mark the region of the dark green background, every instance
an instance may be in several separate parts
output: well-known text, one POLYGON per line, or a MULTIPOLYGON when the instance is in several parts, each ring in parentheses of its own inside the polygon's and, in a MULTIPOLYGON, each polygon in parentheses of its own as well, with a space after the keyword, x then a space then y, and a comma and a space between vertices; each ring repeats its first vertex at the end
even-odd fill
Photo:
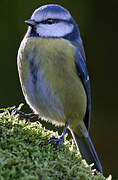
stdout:
POLYGON ((6 107, 14 105, 17 105, 22 102, 26 103, 25 102, 21 90, 18 77, 16 60, 17 52, 18 48, 27 28, 25 24, 24 25, 24 20, 29 18, 34 10, 40 6, 48 3, 57 3, 62 5, 69 10, 76 21, 79 25, 80 30, 84 43, 87 60, 87 65, 91 80, 92 98, 92 103, 93 107, 92 112, 91 128, 90 132, 92 140, 95 146, 102 164, 103 166, 104 174, 107 176, 110 172, 114 178, 118 177, 118 134, 117 136, 118 128, 118 60, 117 52, 118 50, 117 46, 118 20, 118 0, 114 0, 110 1, 104 0, 95 1, 89 0, 50 0, 46 1, 44 0, 40 1, 36 0, 0 0, 0 107, 6 107))

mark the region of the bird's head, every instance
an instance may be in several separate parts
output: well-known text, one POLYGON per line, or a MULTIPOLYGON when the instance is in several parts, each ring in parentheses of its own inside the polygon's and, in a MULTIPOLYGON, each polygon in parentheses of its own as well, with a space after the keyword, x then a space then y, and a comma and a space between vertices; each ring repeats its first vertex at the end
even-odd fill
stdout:
POLYGON ((25 21, 25 22, 29 27, 28 32, 28 36, 30 37, 34 37, 51 38, 63 38, 72 40, 77 39, 78 39, 79 35, 79 30, 77 25, 71 15, 66 9, 59 5, 45 5, 35 10, 31 17, 32 18, 25 21))

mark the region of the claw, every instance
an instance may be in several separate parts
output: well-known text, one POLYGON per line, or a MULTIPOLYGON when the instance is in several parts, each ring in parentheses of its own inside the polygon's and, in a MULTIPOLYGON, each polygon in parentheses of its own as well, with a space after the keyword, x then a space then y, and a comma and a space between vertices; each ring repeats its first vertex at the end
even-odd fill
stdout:
POLYGON ((52 143, 53 142, 58 142, 59 140, 59 139, 53 136, 48 140, 48 144, 52 143))
POLYGON ((27 122, 28 120, 29 119, 35 117, 37 117, 37 115, 33 113, 26 114, 23 112, 16 109, 14 109, 14 115, 19 114, 19 119, 21 120, 26 119, 27 122))
POLYGON ((49 144, 53 142, 58 142, 57 147, 57 149, 59 149, 61 144, 64 142, 64 136, 59 137, 61 138, 57 138, 53 136, 48 140, 48 144, 49 144))
POLYGON ((68 122, 66 121, 63 133, 62 134, 60 137, 61 138, 57 138, 53 136, 48 140, 48 144, 52 143, 53 142, 57 142, 58 144, 57 145, 57 149, 59 149, 61 144, 64 142, 64 136, 65 136, 68 124, 68 122))
POLYGON ((59 138, 59 141, 57 145, 57 149, 59 149, 61 144, 63 144, 64 140, 64 136, 63 136, 59 138))

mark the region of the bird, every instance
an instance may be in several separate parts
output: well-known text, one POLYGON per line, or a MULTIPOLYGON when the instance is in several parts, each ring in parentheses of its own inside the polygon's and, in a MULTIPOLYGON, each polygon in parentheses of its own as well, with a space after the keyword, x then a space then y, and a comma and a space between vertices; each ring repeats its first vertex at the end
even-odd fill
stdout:
POLYGON ((48 142, 50 143, 57 142, 57 148, 60 148, 60 146, 64 141, 64 137, 68 127, 71 133, 78 151, 80 151, 82 158, 85 159, 88 164, 94 164, 93 167, 102 174, 102 167, 92 142, 90 138, 89 133, 91 110, 91 98, 90 81, 88 72, 86 64, 86 60, 83 43, 80 33, 79 28, 77 24, 71 15, 69 11, 60 5, 56 4, 47 4, 49 5, 44 5, 35 10, 32 15, 31 18, 25 21, 28 27, 27 31, 21 43, 18 51, 17 60, 18 71, 22 90, 26 101, 29 106, 33 111, 34 115, 38 115, 42 120, 48 121, 56 126, 65 126, 62 134, 59 138, 51 137, 48 142))

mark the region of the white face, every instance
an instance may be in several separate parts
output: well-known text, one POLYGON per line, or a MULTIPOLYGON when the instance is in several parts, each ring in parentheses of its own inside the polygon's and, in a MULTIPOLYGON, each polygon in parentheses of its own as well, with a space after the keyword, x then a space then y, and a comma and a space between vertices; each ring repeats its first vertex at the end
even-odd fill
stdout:
POLYGON ((36 33, 39 34, 40 37, 62 37, 72 32, 74 27, 74 25, 65 21, 58 21, 60 22, 50 24, 46 24, 40 23, 36 25, 36 33))

